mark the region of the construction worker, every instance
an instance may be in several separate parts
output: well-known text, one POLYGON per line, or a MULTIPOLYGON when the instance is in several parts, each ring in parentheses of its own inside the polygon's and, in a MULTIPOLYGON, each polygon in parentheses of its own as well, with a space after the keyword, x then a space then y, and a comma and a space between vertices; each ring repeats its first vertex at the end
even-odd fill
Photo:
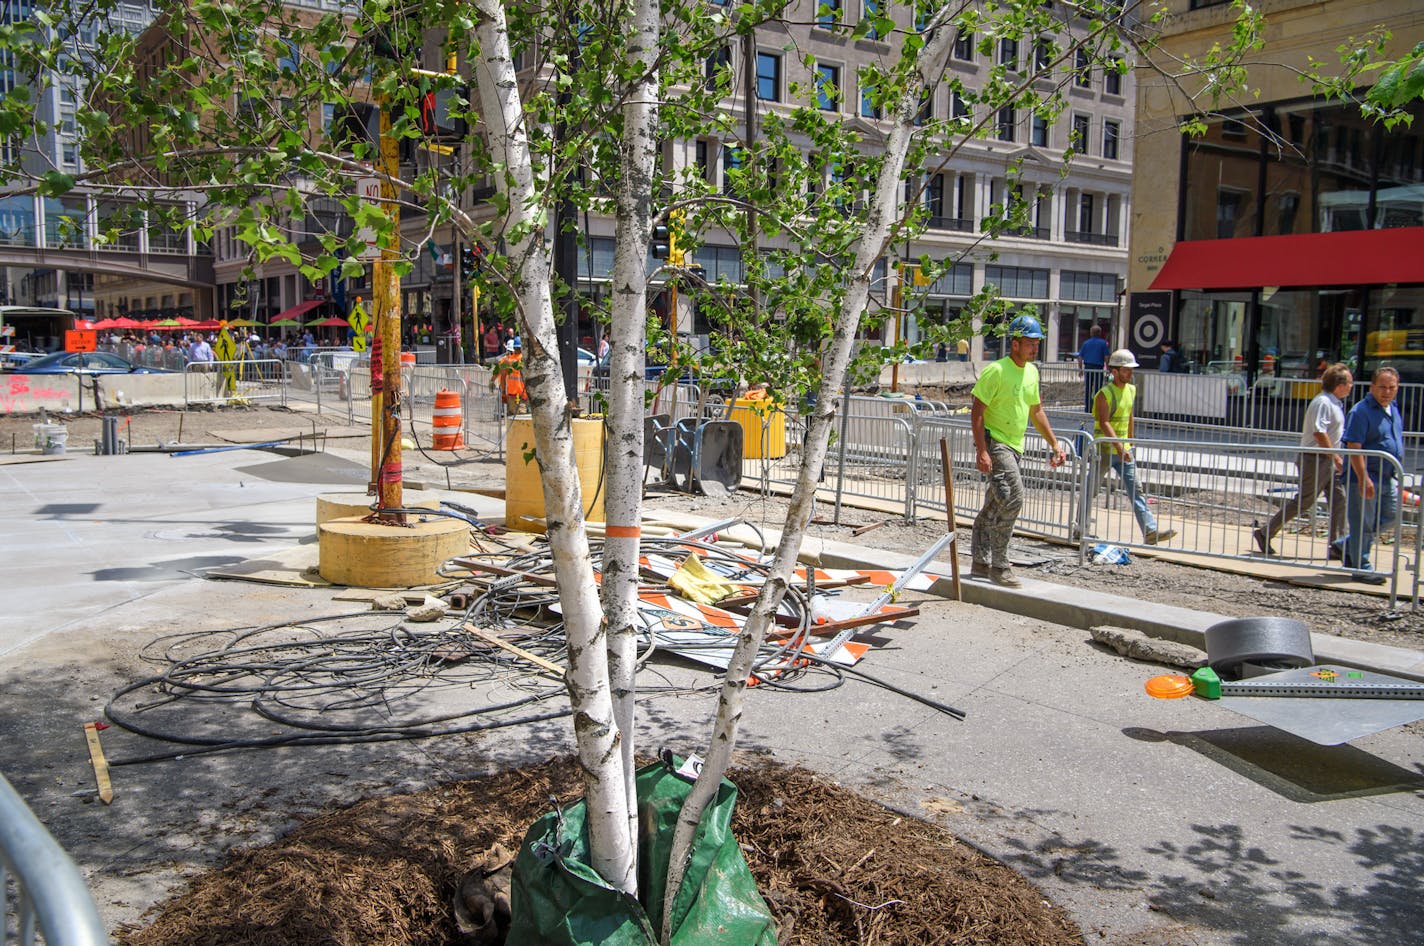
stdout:
MULTIPOLYGON (((1131 440, 1134 435, 1133 408, 1137 389, 1131 381, 1138 363, 1130 349, 1119 349, 1110 355, 1107 362, 1109 381, 1096 393, 1093 404, 1095 438, 1131 440)), ((1130 442, 1108 442, 1100 444, 1094 465, 1093 481, 1088 492, 1094 497, 1106 480, 1109 469, 1117 470, 1148 546, 1167 541, 1177 534, 1171 529, 1159 531, 1155 518, 1138 488, 1132 446, 1130 442)))
POLYGON ((1008 563, 1008 544, 1024 498, 1020 466, 1027 424, 1030 420, 1050 445, 1053 452, 1050 464, 1055 467, 1064 463, 1065 449, 1052 430, 1041 405, 1038 370, 1034 362, 1044 335, 1041 324, 1031 315, 1019 315, 1009 324, 1010 354, 987 365, 972 391, 971 418, 978 470, 990 476, 983 505, 974 523, 972 535, 972 577, 986 578, 1000 585, 1016 588, 1022 585, 1008 563))
POLYGON ((517 336, 506 341, 506 354, 497 360, 492 368, 490 385, 491 389, 499 389, 507 414, 520 414, 526 405, 526 391, 522 376, 522 342, 517 336))

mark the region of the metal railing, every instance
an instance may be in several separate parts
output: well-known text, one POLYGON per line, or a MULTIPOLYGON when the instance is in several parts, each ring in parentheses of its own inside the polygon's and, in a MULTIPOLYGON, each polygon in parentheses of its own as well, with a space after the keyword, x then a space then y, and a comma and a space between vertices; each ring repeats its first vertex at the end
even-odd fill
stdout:
POLYGON ((37 933, 48 946, 106 946, 110 942, 93 899, 78 868, 8 782, 0 774, 0 897, 4 898, 4 911, 0 915, 0 943, 33 946, 37 933))
POLYGON ((287 401, 288 383, 286 363, 275 359, 259 360, 248 359, 222 362, 189 362, 182 368, 185 406, 200 403, 229 403, 262 400, 276 400, 285 405, 287 401))

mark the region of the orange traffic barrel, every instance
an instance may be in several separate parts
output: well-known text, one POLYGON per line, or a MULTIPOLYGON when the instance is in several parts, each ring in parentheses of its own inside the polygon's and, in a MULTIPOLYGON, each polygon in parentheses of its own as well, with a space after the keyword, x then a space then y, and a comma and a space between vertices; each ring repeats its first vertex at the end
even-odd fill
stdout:
POLYGON ((462 432, 462 407, 459 393, 443 389, 436 394, 433 412, 434 440, 433 445, 434 450, 456 450, 464 447, 462 432))
POLYGON ((402 368, 411 367, 416 364, 416 355, 412 352, 401 352, 401 362, 402 368))

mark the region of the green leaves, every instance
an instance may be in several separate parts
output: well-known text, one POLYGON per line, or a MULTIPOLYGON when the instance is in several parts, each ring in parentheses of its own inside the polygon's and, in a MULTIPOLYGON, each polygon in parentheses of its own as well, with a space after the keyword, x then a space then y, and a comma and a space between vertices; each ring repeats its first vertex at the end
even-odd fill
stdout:
POLYGON ((60 197, 72 190, 75 185, 75 179, 73 175, 56 170, 52 170, 45 173, 41 178, 36 189, 40 197, 60 197))

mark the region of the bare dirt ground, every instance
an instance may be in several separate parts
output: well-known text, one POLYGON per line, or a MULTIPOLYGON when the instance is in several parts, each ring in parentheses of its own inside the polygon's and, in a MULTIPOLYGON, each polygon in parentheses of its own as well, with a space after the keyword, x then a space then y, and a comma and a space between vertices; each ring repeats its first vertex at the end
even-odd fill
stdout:
MULTIPOLYGON (((502 935, 463 937, 455 928, 451 898, 486 851, 516 852, 526 827, 548 809, 551 794, 569 802, 577 795, 576 764, 564 759, 477 780, 452 783, 419 793, 370 799, 311 818, 275 844, 236 853, 226 866, 197 876, 183 893, 160 907, 149 926, 121 931, 122 946, 214 946, 327 943, 336 946, 424 946, 502 942, 502 935)), ((1066 946, 1085 943, 1074 924, 1020 876, 925 822, 897 815, 804 770, 753 760, 728 774, 740 791, 732 828, 777 925, 779 946, 835 946, 839 944, 1015 944, 1019 946, 1066 946)))

